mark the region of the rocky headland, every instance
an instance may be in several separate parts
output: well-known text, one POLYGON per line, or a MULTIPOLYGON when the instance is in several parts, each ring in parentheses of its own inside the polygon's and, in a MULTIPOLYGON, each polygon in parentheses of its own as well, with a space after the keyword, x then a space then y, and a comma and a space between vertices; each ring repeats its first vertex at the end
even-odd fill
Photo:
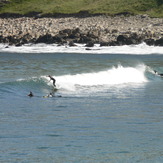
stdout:
POLYGON ((8 18, 0 18, 0 43, 6 43, 10 45, 20 46, 24 44, 31 43, 35 44, 38 43, 44 43, 51 44, 55 43, 59 45, 67 44, 70 46, 75 46, 75 43, 84 43, 88 47, 92 47, 95 43, 99 43, 102 46, 111 46, 124 45, 139 44, 143 42, 149 45, 163 46, 163 18, 151 18, 147 15, 127 16, 122 15, 118 15, 113 17, 105 15, 97 15, 99 16, 79 17, 60 17, 56 18, 48 17, 30 17, 8 18))

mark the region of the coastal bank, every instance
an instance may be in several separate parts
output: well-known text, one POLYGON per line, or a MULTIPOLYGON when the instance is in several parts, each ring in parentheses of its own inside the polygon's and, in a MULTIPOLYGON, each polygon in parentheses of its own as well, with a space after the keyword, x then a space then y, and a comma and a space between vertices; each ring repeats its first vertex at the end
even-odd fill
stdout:
POLYGON ((35 44, 39 43, 54 44, 54 43, 60 45, 67 44, 70 46, 75 46, 75 43, 84 43, 88 47, 92 47, 96 42, 102 46, 115 46, 126 45, 139 44, 143 42, 149 45, 163 46, 163 18, 151 18, 147 15, 126 16, 122 15, 118 15, 113 17, 105 15, 96 15, 98 16, 80 17, 73 16, 63 17, 20 17, 16 18, 8 17, 0 18, 0 43, 4 43, 10 45, 21 46, 21 45, 30 43, 35 44))

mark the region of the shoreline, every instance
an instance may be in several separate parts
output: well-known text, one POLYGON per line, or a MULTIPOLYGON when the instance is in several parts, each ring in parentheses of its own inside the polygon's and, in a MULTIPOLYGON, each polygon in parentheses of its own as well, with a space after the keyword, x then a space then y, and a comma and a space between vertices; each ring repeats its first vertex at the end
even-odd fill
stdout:
POLYGON ((9 45, 21 46, 24 44, 32 43, 33 44, 41 43, 62 45, 66 44, 70 46, 76 46, 76 43, 86 44, 87 47, 93 47, 97 42, 101 46, 109 46, 132 45, 132 44, 136 45, 144 42, 148 45, 163 46, 163 18, 151 18, 147 15, 126 16, 122 15, 113 17, 105 15, 96 15, 98 16, 80 17, 62 17, 54 18, 48 17, 40 18, 30 17, 8 18, 0 18, 0 43, 6 43, 9 45))
POLYGON ((101 47, 100 44, 95 44, 94 47, 85 47, 85 44, 75 44, 78 46, 75 46, 71 47, 66 45, 58 46, 58 44, 47 44, 41 43, 39 44, 25 44, 21 46, 17 47, 13 45, 11 46, 9 46, 5 44, 0 44, 0 53, 25 53, 29 54, 30 53, 35 54, 39 53, 46 54, 88 54, 114 54, 119 55, 123 54, 128 55, 162 55, 163 53, 163 47, 161 46, 149 46, 144 43, 137 45, 133 45, 113 46, 105 46, 101 47))

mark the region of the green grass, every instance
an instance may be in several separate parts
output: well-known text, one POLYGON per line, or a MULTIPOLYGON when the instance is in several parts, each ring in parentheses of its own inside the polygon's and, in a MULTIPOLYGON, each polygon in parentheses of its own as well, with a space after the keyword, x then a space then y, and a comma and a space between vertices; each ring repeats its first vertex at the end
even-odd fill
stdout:
POLYGON ((152 17, 163 17, 163 0, 10 0, 11 3, 6 5, 0 9, 0 13, 15 13, 24 15, 33 12, 39 12, 43 14, 54 14, 58 13, 71 14, 77 13, 81 11, 87 11, 91 14, 102 13, 104 13, 112 15, 125 12, 129 12, 133 14, 147 14, 151 16, 152 17))

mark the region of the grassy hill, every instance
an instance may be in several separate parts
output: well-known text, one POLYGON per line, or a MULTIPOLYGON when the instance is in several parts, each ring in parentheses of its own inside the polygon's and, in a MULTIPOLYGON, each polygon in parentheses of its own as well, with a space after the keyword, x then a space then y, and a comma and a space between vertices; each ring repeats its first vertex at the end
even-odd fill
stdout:
POLYGON ((44 14, 55 14, 59 13, 68 14, 73 14, 78 13, 82 11, 86 11, 91 14, 100 14, 104 13, 112 15, 127 12, 133 14, 148 14, 152 17, 163 17, 163 0, 4 0, 0 0, 0 3, 3 3, 3 4, 1 8, 0 9, 0 13, 11 13, 22 14, 22 15, 31 13, 36 12, 44 14), (4 1, 8 1, 11 3, 4 3, 2 2, 4 1))

